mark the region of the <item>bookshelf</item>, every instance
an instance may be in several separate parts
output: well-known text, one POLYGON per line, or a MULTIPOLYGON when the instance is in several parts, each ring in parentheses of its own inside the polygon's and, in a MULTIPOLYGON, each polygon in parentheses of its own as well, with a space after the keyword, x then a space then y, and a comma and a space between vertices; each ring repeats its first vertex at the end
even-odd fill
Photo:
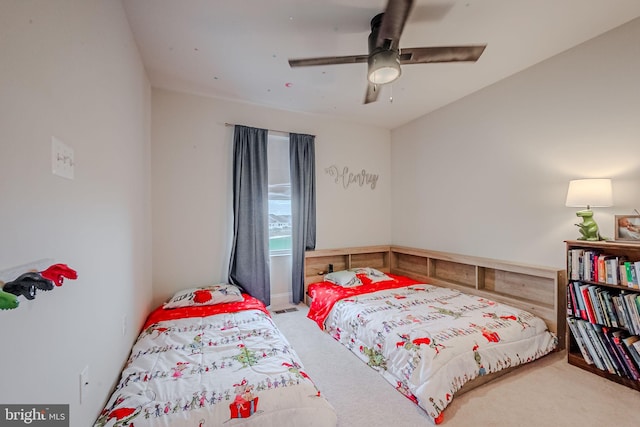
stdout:
POLYGON ((590 241, 572 240, 566 242, 567 276, 567 351, 568 363, 600 376, 634 389, 640 391, 640 340, 633 344, 634 339, 640 335, 640 244, 636 243, 613 241, 590 241))

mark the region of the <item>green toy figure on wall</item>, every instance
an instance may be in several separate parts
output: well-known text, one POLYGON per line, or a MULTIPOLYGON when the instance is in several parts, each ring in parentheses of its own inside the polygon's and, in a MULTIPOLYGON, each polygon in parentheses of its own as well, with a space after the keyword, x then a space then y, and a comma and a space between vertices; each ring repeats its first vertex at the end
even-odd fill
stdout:
MULTIPOLYGON (((19 303, 16 295, 9 293, 0 290, 0 310, 5 310, 14 309, 18 307, 19 303)), ((4 283, 0 281, 0 288, 4 283)))
POLYGON ((576 212, 577 216, 582 218, 582 223, 574 224, 579 227, 579 230, 582 236, 577 239, 579 240, 596 241, 607 240, 600 235, 598 226, 593 217, 593 212, 589 209, 576 212))

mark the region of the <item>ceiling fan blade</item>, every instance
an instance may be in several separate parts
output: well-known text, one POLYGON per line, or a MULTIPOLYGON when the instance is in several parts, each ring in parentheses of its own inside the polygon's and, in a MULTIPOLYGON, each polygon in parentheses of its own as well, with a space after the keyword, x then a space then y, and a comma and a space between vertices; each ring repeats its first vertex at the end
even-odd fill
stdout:
POLYGON ((381 87, 377 85, 371 84, 373 83, 368 83, 368 84, 365 97, 364 104, 368 104, 376 101, 378 97, 381 87))
POLYGON ((391 49, 398 49, 399 40, 403 31, 406 22, 413 6, 414 0, 389 0, 382 19, 377 37, 376 47, 385 47, 391 49), (386 41, 389 40, 390 42, 389 46, 386 46, 386 41))
POLYGON ((312 66, 326 65, 345 64, 358 63, 367 62, 368 55, 353 55, 349 56, 320 57, 315 58, 289 59, 289 64, 291 67, 312 66))
POLYGON ((400 64, 406 64, 430 63, 445 62, 454 62, 465 61, 476 62, 486 48, 486 45, 473 45, 471 46, 456 46, 434 47, 406 48, 401 49, 400 58, 400 64))
MULTIPOLYGON (((478 60, 486 48, 486 44, 482 45, 423 47, 399 49, 399 42, 406 23, 414 5, 414 0, 388 0, 385 11, 374 16, 370 23, 371 31, 368 38, 368 55, 358 55, 289 59, 289 67, 319 66, 361 63, 368 63, 370 73, 377 72, 384 68, 393 68, 399 76, 398 62, 403 65, 410 64, 456 62, 474 62, 478 60)), ((377 101, 382 86, 368 82, 365 96, 364 105, 377 101)))

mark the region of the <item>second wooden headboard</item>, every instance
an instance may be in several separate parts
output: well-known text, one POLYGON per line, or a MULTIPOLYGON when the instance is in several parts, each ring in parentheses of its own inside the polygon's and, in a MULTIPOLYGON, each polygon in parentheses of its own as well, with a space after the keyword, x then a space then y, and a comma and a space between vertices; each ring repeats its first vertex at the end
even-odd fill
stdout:
POLYGON ((429 250, 395 246, 373 246, 307 251, 305 257, 305 302, 307 297, 307 288, 309 284, 322 281, 331 264, 334 271, 358 267, 372 267, 384 272, 406 276, 426 283, 453 288, 514 306, 528 311, 544 319, 550 330, 557 334, 559 341, 558 349, 564 349, 566 336, 565 317, 566 271, 553 268, 429 250))

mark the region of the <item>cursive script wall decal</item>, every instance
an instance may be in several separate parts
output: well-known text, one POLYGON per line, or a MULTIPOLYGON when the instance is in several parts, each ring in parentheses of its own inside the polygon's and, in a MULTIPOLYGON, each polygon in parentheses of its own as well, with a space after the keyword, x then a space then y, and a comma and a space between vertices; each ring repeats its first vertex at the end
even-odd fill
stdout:
POLYGON ((342 184, 343 188, 347 189, 352 184, 356 184, 360 186, 369 185, 373 191, 375 188, 379 176, 376 174, 367 173, 365 169, 358 173, 350 173, 349 168, 345 166, 341 171, 339 169, 335 164, 325 168, 325 173, 329 174, 331 177, 335 177, 334 182, 337 184, 342 184))

